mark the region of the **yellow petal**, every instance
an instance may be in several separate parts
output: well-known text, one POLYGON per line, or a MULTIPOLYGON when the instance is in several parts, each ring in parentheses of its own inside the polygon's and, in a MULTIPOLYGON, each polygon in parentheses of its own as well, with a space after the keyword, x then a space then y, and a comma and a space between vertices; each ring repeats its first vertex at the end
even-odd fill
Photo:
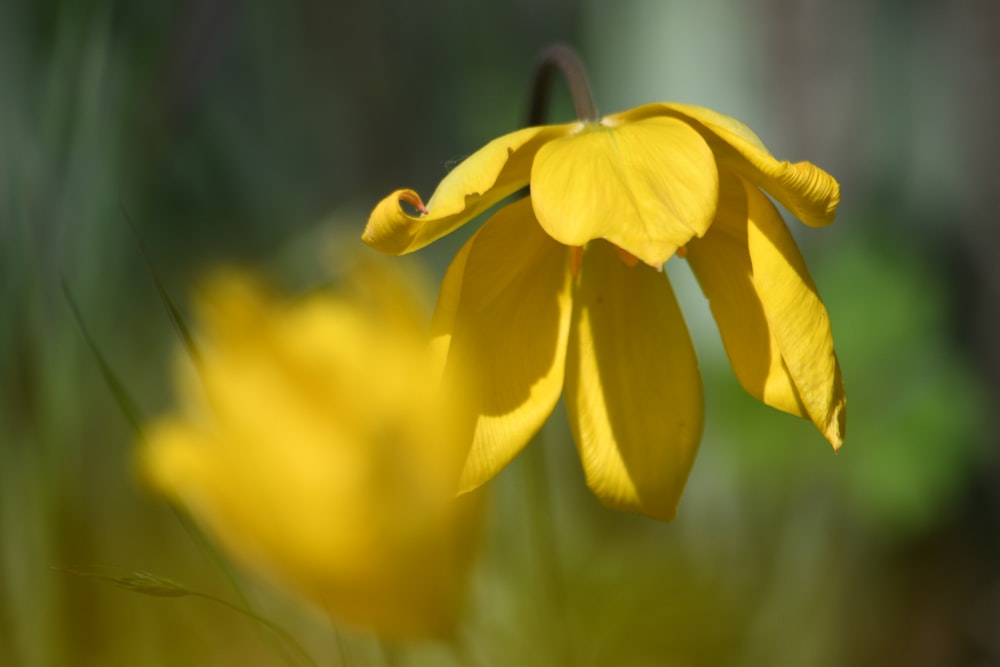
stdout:
MULTIPOLYGON (((440 288, 430 332, 429 355, 433 366, 440 376, 446 371, 454 324, 462 298, 466 266, 475 236, 462 246, 450 264, 440 288)), ((458 381, 465 382, 465 373, 458 373, 453 369, 451 381, 454 383, 458 374, 458 381)), ((450 391, 461 391, 461 388, 451 388, 450 391)))
POLYGON ((574 299, 574 321, 567 360, 566 401, 571 425, 590 488, 608 507, 638 512, 663 520, 673 519, 701 437, 703 407, 700 375, 690 338, 668 281, 663 274, 643 265, 628 268, 610 245, 598 241, 587 246, 574 299))
POLYGON ((469 399, 476 416, 472 444, 460 484, 462 491, 471 490, 493 477, 530 441, 552 411, 562 390, 571 307, 569 249, 550 239, 538 225, 532 213, 530 201, 526 197, 502 208, 470 239, 446 274, 433 328, 439 342, 447 340, 449 368, 457 363, 463 375, 474 380, 478 390, 469 399))
POLYGON ((465 448, 449 437, 454 405, 436 392, 436 379, 425 371, 425 332, 412 315, 418 307, 400 278, 372 267, 347 276, 342 294, 319 290, 295 299, 283 299, 234 272, 219 273, 201 294, 198 377, 186 377, 180 393, 191 393, 190 412, 158 422, 146 431, 139 462, 152 486, 184 505, 235 558, 312 600, 338 619, 397 636, 444 634, 455 626, 470 553, 473 514, 454 503, 458 455, 464 464, 465 448))
POLYGON ((745 390, 759 400, 779 409, 801 416, 807 416, 771 331, 760 300, 753 283, 753 271, 749 253, 747 233, 747 204, 746 193, 738 177, 725 173, 720 180, 720 201, 716 220, 704 238, 689 243, 686 257, 709 303, 735 374, 745 390))
POLYGON ((393 487, 384 470, 369 468, 371 448, 339 447, 335 437, 307 442, 292 439, 268 443, 219 437, 172 418, 154 423, 140 452, 141 471, 151 484, 174 500, 184 503, 219 542, 234 556, 306 597, 337 618, 395 636, 445 635, 453 628, 461 602, 462 575, 469 561, 472 509, 454 506, 455 516, 429 511, 411 496, 403 507, 385 502, 393 487))
POLYGON ((659 116, 664 116, 688 119, 694 119, 704 125, 722 129, 740 137, 760 150, 769 154, 769 150, 755 132, 741 121, 737 119, 704 107, 675 103, 650 103, 627 111, 608 115, 606 119, 616 124, 622 124, 659 116))
POLYGON ((540 225, 556 240, 569 246, 581 246, 594 239, 603 238, 622 248, 651 266, 659 267, 690 239, 704 234, 712 220, 718 193, 718 175, 714 157, 704 139, 684 122, 666 117, 656 117, 615 127, 605 124, 589 124, 576 134, 552 141, 540 149, 531 170, 531 197, 540 225))
POLYGON ((382 200, 371 215, 361 239, 377 250, 392 254, 404 254, 421 248, 456 229, 509 195, 528 185, 531 164, 539 148, 547 142, 570 131, 570 125, 553 125, 521 129, 492 141, 459 164, 446 175, 425 207, 417 193, 406 189, 398 190, 382 200), (421 211, 421 215, 411 215, 401 206, 403 201, 421 211))
POLYGON ((818 167, 808 162, 792 163, 775 159, 756 135, 740 121, 705 108, 688 105, 659 103, 646 105, 608 117, 616 122, 634 122, 660 116, 683 119, 701 133, 716 155, 720 170, 733 170, 770 194, 802 222, 812 226, 822 226, 833 222, 840 199, 839 185, 833 177, 818 167))
POLYGON ((756 188, 735 176, 723 177, 719 214, 707 236, 689 245, 687 258, 709 301, 734 372, 746 391, 768 405, 812 420, 834 447, 839 447, 843 437, 845 409, 843 389, 832 340, 829 319, 795 243, 770 201, 756 188))
POLYGON ((839 365, 834 349, 830 320, 796 244, 773 204, 757 189, 744 181, 748 205, 748 243, 753 272, 753 283, 782 357, 809 417, 836 450, 840 447, 845 433, 846 401, 839 365))

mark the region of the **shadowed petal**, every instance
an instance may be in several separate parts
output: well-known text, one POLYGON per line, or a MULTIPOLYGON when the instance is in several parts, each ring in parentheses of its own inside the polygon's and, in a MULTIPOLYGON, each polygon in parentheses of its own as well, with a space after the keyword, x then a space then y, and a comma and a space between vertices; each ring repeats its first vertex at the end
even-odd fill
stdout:
POLYGON ((689 244, 687 258, 709 302, 734 372, 746 391, 762 402, 792 414, 811 419, 836 449, 841 444, 844 430, 845 400, 828 317, 792 236, 769 200, 758 189, 735 176, 723 177, 719 213, 707 236, 689 244))
POLYGON ((529 442, 553 410, 563 387, 567 338, 571 312, 569 249, 552 240, 539 226, 532 213, 530 202, 527 197, 502 208, 469 240, 447 272, 433 328, 437 346, 447 346, 449 373, 454 365, 477 385, 469 400, 476 416, 471 448, 460 484, 461 491, 470 490, 489 480, 529 442))
POLYGON ((608 507, 642 513, 663 520, 673 519, 701 437, 703 411, 701 381, 692 344, 668 280, 663 274, 641 264, 631 268, 625 265, 611 245, 597 241, 587 247, 574 300, 574 320, 567 360, 566 401, 572 429, 590 488, 608 507))
POLYGON ((547 142, 568 132, 570 124, 526 128, 495 139, 463 161, 446 175, 425 207, 416 191, 405 189, 396 191, 381 201, 371 215, 362 238, 368 244, 379 251, 400 255, 419 249, 456 229, 509 195, 528 185, 531 164, 539 148, 547 142), (420 211, 421 215, 411 215, 402 208, 404 201, 420 211))
POLYGON ((826 309, 817 292, 805 263, 792 236, 772 203, 757 189, 744 181, 748 205, 748 243, 753 272, 753 282, 779 350, 810 418, 835 449, 840 447, 845 433, 846 401, 839 365, 834 349, 831 325, 826 309))
POLYGON ((812 226, 822 226, 833 222, 840 199, 839 185, 834 178, 818 167, 808 162, 793 163, 776 160, 753 132, 738 120, 701 107, 677 104, 658 103, 646 105, 608 117, 621 122, 631 122, 661 116, 683 119, 702 134, 716 155, 720 170, 733 170, 769 193, 802 222, 812 226))
POLYGON ((540 224, 553 238, 566 245, 581 246, 594 239, 603 238, 622 248, 651 266, 659 267, 680 247, 693 238, 704 234, 713 217, 718 193, 718 180, 715 159, 705 140, 685 122, 665 117, 656 117, 615 127, 604 124, 592 124, 584 127, 579 133, 552 141, 539 149, 531 173, 531 197, 540 224))
POLYGON ((720 182, 720 199, 717 217, 705 237, 692 241, 688 246, 687 260, 709 302, 733 369, 740 383, 747 392, 764 403, 799 416, 808 417, 773 336, 754 284, 747 234, 747 194, 738 176, 724 174, 720 182))

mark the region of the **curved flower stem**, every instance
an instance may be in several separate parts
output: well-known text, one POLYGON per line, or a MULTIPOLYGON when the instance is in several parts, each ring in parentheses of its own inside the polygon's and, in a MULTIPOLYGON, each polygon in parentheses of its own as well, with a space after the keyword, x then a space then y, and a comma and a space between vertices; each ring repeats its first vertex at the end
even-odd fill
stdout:
POLYGON ((576 114, 579 120, 586 122, 596 121, 598 117, 589 82, 582 60, 573 49, 563 43, 556 43, 543 50, 536 63, 534 71, 530 106, 527 125, 532 126, 543 124, 547 113, 554 74, 558 71, 567 83, 576 114))
POLYGON ((551 492, 551 486, 554 481, 548 459, 545 434, 541 431, 533 439, 525 453, 527 464, 524 469, 526 477, 525 486, 530 505, 528 529, 532 532, 532 539, 536 549, 538 574, 547 593, 546 597, 552 617, 563 620, 553 628, 550 642, 551 652, 551 664, 569 665, 578 664, 570 634, 569 612, 570 608, 558 547, 557 527, 554 518, 555 505, 551 492))

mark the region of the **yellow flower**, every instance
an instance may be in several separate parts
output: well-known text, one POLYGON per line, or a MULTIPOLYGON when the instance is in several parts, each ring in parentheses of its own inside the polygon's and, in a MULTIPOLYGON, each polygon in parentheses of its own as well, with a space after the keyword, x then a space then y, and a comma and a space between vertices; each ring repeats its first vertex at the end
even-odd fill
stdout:
POLYGON ((444 278, 434 328, 451 359, 474 364, 481 382, 472 447, 463 472, 462 489, 473 489, 495 475, 526 445, 552 411, 563 389, 575 441, 591 488, 607 506, 672 519, 701 437, 703 404, 700 377, 690 339, 662 265, 674 255, 686 256, 710 303, 734 371, 748 393, 776 408, 810 419, 836 449, 841 445, 845 423, 845 398, 828 317, 790 232, 763 189, 806 224, 820 226, 832 222, 840 188, 833 178, 812 164, 776 161, 756 135, 739 121, 704 108, 674 104, 651 104, 595 121, 531 127, 497 138, 461 163, 443 179, 426 207, 414 190, 397 190, 374 208, 363 237, 372 247, 396 255, 420 249, 528 186, 528 195, 500 207, 462 248, 444 278))
POLYGON ((397 276, 370 265, 354 276, 354 292, 345 295, 319 291, 293 301, 277 297, 244 274, 229 271, 215 276, 201 292, 198 304, 199 356, 196 372, 185 373, 179 386, 183 410, 154 424, 140 452, 143 474, 156 488, 187 507, 237 560, 285 584, 337 618, 390 635, 443 635, 453 630, 474 542, 470 533, 476 500, 455 499, 454 491, 464 449, 454 437, 450 415, 458 408, 432 389, 439 373, 427 353, 426 329, 420 327, 414 297, 397 276))

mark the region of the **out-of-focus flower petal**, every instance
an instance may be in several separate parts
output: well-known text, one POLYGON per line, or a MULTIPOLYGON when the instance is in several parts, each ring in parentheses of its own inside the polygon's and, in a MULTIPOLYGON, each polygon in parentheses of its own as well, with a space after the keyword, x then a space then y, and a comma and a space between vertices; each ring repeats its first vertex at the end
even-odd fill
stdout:
POLYGON ((457 435, 453 415, 460 410, 461 400, 439 390, 434 363, 426 356, 426 333, 411 314, 417 310, 400 275, 379 275, 371 265, 356 278, 367 283, 367 292, 346 295, 324 290, 296 299, 279 298, 240 274, 222 273, 201 290, 198 312, 199 352, 197 372, 188 372, 179 390, 186 409, 153 425, 140 451, 140 461, 145 478, 159 491, 186 506, 235 558, 293 589, 339 619, 394 636, 445 635, 453 630, 474 542, 474 499, 457 503, 453 496, 465 450, 457 435), (400 300, 396 314, 389 301, 400 300))
POLYGON ((603 237, 651 266, 659 267, 690 239, 704 235, 714 215, 718 191, 718 176, 714 156, 702 136, 683 121, 665 117, 654 117, 613 127, 603 124, 587 125, 578 133, 549 142, 538 151, 531 173, 531 197, 538 220, 549 235, 565 245, 580 246, 603 237))
POLYGON ((574 316, 567 361, 566 401, 572 429, 590 488, 609 507, 641 513, 664 520, 673 519, 701 437, 703 404, 700 376, 692 344, 668 280, 662 274, 644 266, 627 267, 608 243, 596 242, 587 247, 574 300, 574 316))
POLYGON ((417 193, 407 189, 398 190, 381 201, 372 212, 361 239, 379 251, 399 255, 417 250, 453 231, 508 196, 528 185, 531 165, 537 151, 545 143, 570 131, 570 124, 525 128, 495 139, 460 163, 446 175, 425 207, 417 193), (420 215, 412 215, 402 208, 402 201, 419 210, 420 215))
POLYGON ((475 414, 471 448, 461 480, 461 490, 473 489, 494 476, 531 440, 551 413, 563 388, 566 348, 571 311, 569 249, 548 238, 535 219, 528 198, 509 204, 493 216, 466 244, 446 274, 433 330, 448 340, 449 366, 457 363, 467 376, 478 380, 469 405, 475 414))

